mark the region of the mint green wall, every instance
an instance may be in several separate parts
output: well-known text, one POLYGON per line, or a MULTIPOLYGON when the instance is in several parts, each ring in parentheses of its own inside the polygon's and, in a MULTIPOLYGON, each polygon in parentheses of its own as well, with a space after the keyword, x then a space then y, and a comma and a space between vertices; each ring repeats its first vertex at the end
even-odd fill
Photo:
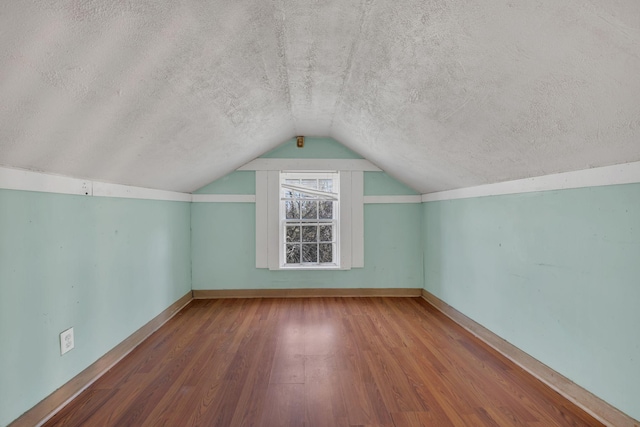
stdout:
POLYGON ((420 194, 411 188, 390 176, 384 172, 364 172, 364 196, 395 195, 416 195, 420 194))
POLYGON ((362 159, 362 156, 350 150, 332 138, 310 137, 305 137, 305 144, 303 148, 297 148, 295 138, 288 140, 274 149, 259 157, 263 158, 311 158, 334 159, 362 159))
POLYGON ((194 194, 255 194, 255 171, 235 171, 195 191, 194 194))
POLYGON ((640 342, 638 328, 640 324, 640 184, 621 185, 424 203, 423 210, 425 289, 537 359, 633 417, 640 420, 640 342))
POLYGON ((6 190, 0 190, 0 354, 0 426, 6 425, 69 380, 190 290, 190 203, 90 197, 6 190), (59 332, 74 326, 75 348, 63 356, 59 355, 59 332))
POLYGON ((311 288, 421 288, 423 283, 422 274, 422 254, 420 236, 421 204, 393 204, 365 205, 364 215, 365 239, 365 267, 343 271, 273 271, 255 268, 255 203, 193 203, 192 208, 192 277, 193 289, 226 289, 311 288))
MULTIPOLYGON (((320 288, 371 288, 419 288, 423 287, 421 227, 421 204, 373 204, 364 206, 365 267, 344 271, 273 271, 255 268, 255 203, 193 203, 192 208, 192 277, 193 289, 320 288)), ((331 138, 306 138, 305 147, 301 149, 295 146, 295 140, 290 140, 263 156, 269 158, 362 158, 331 138)), ((380 195, 417 194, 412 190, 382 172, 366 172, 365 177, 365 194, 380 195)), ((255 194, 255 181, 251 183, 243 177, 244 185, 238 186, 237 171, 202 188, 199 192, 226 194, 255 194)))
MULTIPOLYGON (((342 159, 361 159, 362 157, 348 149, 338 142, 330 138, 305 137, 305 147, 301 148, 296 147, 296 139, 290 139, 269 152, 265 153, 261 158, 319 158, 342 159)), ((235 171, 193 192, 195 194, 255 194, 255 171, 235 171)), ((386 194, 417 194, 414 192, 406 192, 412 190, 382 172, 366 172, 365 177, 365 195, 368 187, 386 194)))
MULTIPOLYGON (((301 148, 296 147, 296 142, 295 138, 287 141, 269 152, 261 156, 261 158, 310 158, 333 159, 363 159, 360 155, 350 150, 336 140, 329 138, 305 137, 305 147, 301 148)), ((364 172, 364 195, 415 195, 419 193, 384 172, 364 172)), ((239 172, 234 172, 195 192, 198 193, 202 192, 224 194, 231 194, 232 189, 231 185, 225 183, 225 181, 236 181, 234 175, 239 172), (219 187, 224 184, 224 189, 219 187)), ((241 192, 235 194, 255 194, 252 192, 241 192)), ((249 187, 245 185, 241 191, 247 191, 249 187)), ((255 183, 252 188, 255 193, 255 183)))

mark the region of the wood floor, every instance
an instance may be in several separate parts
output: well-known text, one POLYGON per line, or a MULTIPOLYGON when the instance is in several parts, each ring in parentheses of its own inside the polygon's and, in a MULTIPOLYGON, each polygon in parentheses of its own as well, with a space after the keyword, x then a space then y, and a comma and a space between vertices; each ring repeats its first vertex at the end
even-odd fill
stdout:
POLYGON ((601 424, 473 337, 420 298, 311 298, 307 299, 239 299, 195 300, 45 425, 53 426, 446 426, 597 426, 601 424))

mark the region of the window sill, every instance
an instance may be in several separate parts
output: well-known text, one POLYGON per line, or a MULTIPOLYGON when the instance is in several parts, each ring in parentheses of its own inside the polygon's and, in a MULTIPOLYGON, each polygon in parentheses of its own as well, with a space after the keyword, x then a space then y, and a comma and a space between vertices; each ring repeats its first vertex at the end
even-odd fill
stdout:
POLYGON ((315 266, 281 266, 272 270, 283 271, 308 271, 312 270, 321 271, 334 271, 347 270, 337 265, 333 265, 321 266, 313 265, 315 266))

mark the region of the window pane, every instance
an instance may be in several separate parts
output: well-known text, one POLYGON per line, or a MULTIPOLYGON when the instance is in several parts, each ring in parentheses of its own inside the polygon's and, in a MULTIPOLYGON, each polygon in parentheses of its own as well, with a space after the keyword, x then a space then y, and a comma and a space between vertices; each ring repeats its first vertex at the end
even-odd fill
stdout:
POLYGON ((333 226, 331 225, 321 225, 319 228, 319 240, 322 242, 332 242, 333 240, 333 226))
MULTIPOLYGON (((286 190, 285 188, 285 197, 289 197, 300 198, 301 194, 298 192, 294 192, 291 190, 286 190)), ((300 179, 286 179, 284 183, 289 184, 296 186, 300 186, 300 179)))
POLYGON ((299 219, 300 217, 300 206, 298 201, 286 201, 285 203, 286 219, 299 219))
POLYGON ((333 202, 331 201, 323 201, 319 202, 319 218, 324 219, 332 219, 333 217, 333 202))
POLYGON ((318 249, 316 244, 302 244, 302 262, 307 263, 318 263, 318 249))
POLYGON ((288 264, 299 264, 300 262, 300 245, 298 244, 294 245, 288 244, 285 251, 286 252, 285 257, 287 265, 288 264))
MULTIPOLYGON (((288 198, 292 198, 294 193, 292 192, 294 191, 284 188, 282 188, 283 192, 283 197, 288 198)), ((284 182, 287 184, 290 184, 295 185, 300 182, 299 181, 299 180, 290 179, 286 179, 284 182)))
MULTIPOLYGON (((300 186, 312 189, 317 189, 317 180, 313 179, 302 179, 301 182, 300 186)), ((316 196, 308 194, 302 193, 301 192, 299 197, 304 198, 315 198, 316 196)))
POLYGON ((305 219, 316 219, 317 217, 317 206, 318 202, 316 201, 302 201, 301 204, 301 209, 302 218, 305 219))
POLYGON ((300 227, 298 226, 287 226, 286 229, 286 241, 289 242, 299 242, 300 240, 300 227))
POLYGON ((339 264, 337 240, 338 228, 337 219, 339 215, 338 208, 338 199, 334 200, 321 194, 306 194, 305 190, 332 193, 339 191, 337 183, 338 174, 328 171, 324 172, 281 172, 281 183, 306 189, 301 191, 289 190, 281 187, 280 196, 280 235, 284 238, 281 263, 293 267, 311 267, 320 265, 327 267, 332 264, 339 264))
POLYGON ((333 244, 320 243, 319 248, 319 262, 322 263, 329 263, 333 262, 333 244))
POLYGON ((333 180, 329 179, 321 179, 319 180, 318 189, 320 190, 328 192, 332 192, 333 191, 332 187, 333 180))
POLYGON ((304 187, 313 189, 317 189, 317 180, 315 179, 302 179, 301 182, 301 186, 304 187))
POLYGON ((314 225, 312 226, 302 226, 302 241, 305 242, 316 242, 317 240, 317 231, 318 227, 314 225))

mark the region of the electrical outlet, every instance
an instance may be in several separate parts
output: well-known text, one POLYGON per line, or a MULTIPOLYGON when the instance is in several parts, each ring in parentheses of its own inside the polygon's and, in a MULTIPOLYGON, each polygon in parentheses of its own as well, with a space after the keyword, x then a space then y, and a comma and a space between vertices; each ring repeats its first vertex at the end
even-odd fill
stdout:
POLYGON ((73 328, 69 328, 60 334, 60 351, 62 355, 74 348, 74 333, 73 328))

